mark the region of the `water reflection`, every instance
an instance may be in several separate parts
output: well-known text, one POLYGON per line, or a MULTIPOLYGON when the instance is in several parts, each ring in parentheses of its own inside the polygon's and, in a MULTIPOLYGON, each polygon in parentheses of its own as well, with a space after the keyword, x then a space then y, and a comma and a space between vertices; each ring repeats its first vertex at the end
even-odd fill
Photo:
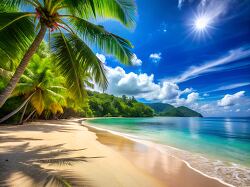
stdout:
POLYGON ((250 163, 250 118, 181 118, 159 117, 153 118, 135 118, 95 120, 95 124, 99 124, 101 127, 136 136, 140 138, 152 141, 157 143, 164 144, 194 152, 206 155, 210 155, 219 159, 223 159, 242 164, 250 163))
POLYGON ((233 133, 233 124, 229 118, 226 118, 224 124, 226 135, 228 135, 228 137, 226 138, 230 139, 230 135, 234 134, 233 133))
POLYGON ((143 144, 136 142, 102 131, 87 127, 97 135, 99 142, 105 145, 109 146, 115 150, 120 152, 138 168, 142 169, 146 173, 154 176, 162 181, 164 186, 179 187, 183 186, 187 187, 202 186, 207 186, 220 187, 224 187, 226 186, 216 180, 209 178, 205 177, 201 174, 191 169, 181 160, 169 154, 165 151, 162 152, 155 147, 147 146, 143 144))
POLYGON ((190 128, 188 128, 191 135, 191 138, 194 139, 199 139, 199 133, 200 125, 198 124, 196 119, 194 118, 189 118, 188 121, 188 127, 190 128))

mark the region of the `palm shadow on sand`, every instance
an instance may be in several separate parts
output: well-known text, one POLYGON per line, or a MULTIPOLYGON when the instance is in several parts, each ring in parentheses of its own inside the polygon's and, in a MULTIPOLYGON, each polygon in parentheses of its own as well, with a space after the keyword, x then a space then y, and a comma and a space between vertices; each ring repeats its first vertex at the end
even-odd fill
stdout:
MULTIPOLYGON (((42 146, 29 149, 29 142, 21 145, 12 147, 13 148, 1 147, 9 151, 0 154, 0 186, 11 186, 10 178, 13 173, 21 173, 22 178, 27 178, 31 179, 35 186, 91 186, 90 181, 78 176, 75 172, 68 170, 61 171, 57 171, 50 169, 45 169, 40 165, 43 164, 55 165, 59 167, 67 165, 72 165, 78 162, 87 162, 92 159, 103 158, 101 157, 87 157, 83 156, 77 157, 72 157, 66 156, 76 152, 84 151, 86 149, 79 149, 75 150, 71 149, 62 149, 63 144, 52 146, 42 146)), ((20 180, 20 178, 17 179, 20 180)))

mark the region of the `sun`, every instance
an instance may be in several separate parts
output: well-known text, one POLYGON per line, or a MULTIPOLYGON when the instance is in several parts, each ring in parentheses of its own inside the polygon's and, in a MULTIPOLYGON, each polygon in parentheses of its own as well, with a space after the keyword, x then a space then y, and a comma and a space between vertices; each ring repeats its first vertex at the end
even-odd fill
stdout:
POLYGON ((210 22, 209 18, 205 16, 201 16, 203 17, 199 17, 195 19, 194 25, 196 30, 198 31, 202 31, 206 30, 209 26, 209 22, 210 22))
POLYGON ((211 32, 213 32, 215 28, 214 25, 214 17, 211 15, 207 13, 203 12, 199 13, 194 14, 194 17, 190 19, 189 23, 190 29, 190 33, 188 34, 192 34, 196 39, 204 39, 208 37, 211 38, 211 32))
POLYGON ((195 21, 194 26, 195 24, 195 29, 199 31, 201 31, 207 29, 207 28, 209 25, 209 19, 208 18, 204 16, 205 17, 198 17, 195 21))

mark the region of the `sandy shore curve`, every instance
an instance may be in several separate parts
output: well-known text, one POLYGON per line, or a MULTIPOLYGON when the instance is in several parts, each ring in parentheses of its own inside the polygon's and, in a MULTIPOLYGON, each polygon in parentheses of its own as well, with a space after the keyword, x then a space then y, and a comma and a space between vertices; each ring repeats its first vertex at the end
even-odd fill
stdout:
POLYGON ((70 184, 73 186, 80 186, 115 187, 119 186, 130 187, 152 187, 163 186, 178 187, 182 186, 193 187, 218 187, 227 186, 217 180, 207 177, 191 169, 182 161, 172 157, 168 157, 161 155, 154 150, 134 142, 125 138, 113 135, 107 132, 103 132, 95 130, 82 126, 80 118, 70 120, 46 121, 31 122, 21 126, 0 126, 0 186, 23 186, 27 187, 36 186, 66 186, 70 184))

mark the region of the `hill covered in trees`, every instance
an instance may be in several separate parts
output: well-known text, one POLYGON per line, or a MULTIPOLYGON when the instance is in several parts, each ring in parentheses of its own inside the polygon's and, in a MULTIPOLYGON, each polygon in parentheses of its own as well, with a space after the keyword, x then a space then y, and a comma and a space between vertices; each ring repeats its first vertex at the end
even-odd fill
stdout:
POLYGON ((177 108, 169 104, 161 103, 147 103, 147 105, 153 109, 154 109, 155 115, 160 116, 178 117, 204 117, 201 114, 184 106, 177 107, 177 108))
POLYGON ((99 117, 142 117, 162 116, 179 117, 201 117, 203 116, 199 113, 184 106, 178 107, 177 108, 169 104, 161 103, 152 103, 144 104, 139 102, 133 97, 128 97, 124 95, 122 97, 118 97, 111 95, 103 93, 88 91, 88 106, 92 116, 99 117))
POLYGON ((103 116, 110 117, 152 117, 154 114, 153 110, 148 106, 144 104, 139 102, 133 97, 128 97, 124 95, 121 97, 116 97, 112 95, 90 91, 88 91, 88 102, 89 108, 92 114, 92 116, 99 117, 105 117, 103 116))

